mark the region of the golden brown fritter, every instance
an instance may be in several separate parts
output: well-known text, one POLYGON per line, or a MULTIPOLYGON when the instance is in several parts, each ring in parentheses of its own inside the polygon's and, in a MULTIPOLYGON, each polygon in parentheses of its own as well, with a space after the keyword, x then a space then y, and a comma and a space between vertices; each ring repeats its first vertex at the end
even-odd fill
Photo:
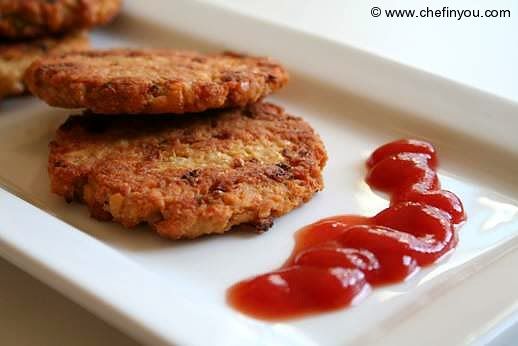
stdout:
POLYGON ((239 224, 252 225, 262 232, 270 226, 273 218, 284 214, 308 200, 324 186, 321 173, 327 159, 323 143, 311 127, 300 118, 285 114, 283 108, 267 103, 261 103, 242 109, 212 111, 188 117, 166 116, 141 117, 125 115, 109 117, 91 114, 70 117, 58 130, 56 138, 50 145, 49 170, 52 191, 64 197, 69 201, 78 200, 87 204, 93 217, 104 220, 113 220, 128 228, 146 222, 161 235, 170 238, 194 238, 205 234, 222 233, 239 224))
POLYGON ((89 48, 89 41, 86 33, 81 32, 59 37, 37 39, 15 43, 0 43, 0 99, 7 96, 23 94, 26 90, 23 80, 23 76, 28 66, 38 58, 47 54, 60 53, 68 51, 85 49, 89 48))
POLYGON ((35 62, 28 70, 25 78, 30 90, 36 95, 51 105, 66 108, 86 108, 95 113, 104 114, 144 114, 201 112, 209 109, 233 107, 242 107, 256 102, 267 94, 284 86, 288 80, 288 74, 281 65, 268 58, 246 56, 229 53, 206 55, 188 51, 162 50, 153 49, 141 50, 117 49, 119 50, 95 51, 65 54, 59 57, 49 57, 35 62))
POLYGON ((74 31, 89 28, 98 25, 106 24, 119 12, 122 0, 9 0, 0 0, 0 38, 18 39, 25 38, 32 38, 44 36, 51 34, 62 33, 66 31, 74 31))

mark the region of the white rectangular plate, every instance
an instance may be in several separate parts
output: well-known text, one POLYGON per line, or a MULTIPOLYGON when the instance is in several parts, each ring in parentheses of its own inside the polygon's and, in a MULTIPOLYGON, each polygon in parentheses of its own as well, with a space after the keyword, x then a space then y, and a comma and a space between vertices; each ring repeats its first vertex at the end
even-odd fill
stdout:
POLYGON ((217 50, 230 49, 271 56, 283 61, 293 73, 288 88, 268 99, 284 106, 288 112, 304 117, 322 136, 329 154, 329 162, 325 170, 326 189, 306 205, 279 219, 270 231, 261 235, 232 233, 190 241, 173 242, 162 239, 143 228, 130 232, 115 224, 102 223, 89 218, 86 208, 77 204, 69 205, 49 192, 47 173, 47 146, 57 128, 71 112, 51 108, 30 97, 3 102, 0 112, 0 254, 97 314, 147 344, 287 345, 364 343, 413 344, 418 336, 421 344, 456 343, 478 340, 491 341, 503 327, 511 325, 518 302, 514 293, 518 287, 518 278, 510 266, 517 263, 518 205, 518 136, 518 105, 356 50, 352 48, 197 2, 176 0, 145 2, 128 1, 124 14, 112 27, 94 34, 94 43, 100 47, 131 45, 217 50), (225 305, 225 289, 236 281, 278 267, 292 250, 294 232, 302 226, 327 216, 346 213, 371 215, 388 205, 384 199, 371 191, 364 182, 363 164, 368 154, 379 144, 401 137, 425 138, 438 146, 441 162, 441 177, 444 187, 457 193, 465 203, 469 219, 461 231, 459 246, 453 254, 440 263, 422 271, 405 283, 377 289, 359 305, 331 313, 280 323, 267 323, 243 316, 225 305))

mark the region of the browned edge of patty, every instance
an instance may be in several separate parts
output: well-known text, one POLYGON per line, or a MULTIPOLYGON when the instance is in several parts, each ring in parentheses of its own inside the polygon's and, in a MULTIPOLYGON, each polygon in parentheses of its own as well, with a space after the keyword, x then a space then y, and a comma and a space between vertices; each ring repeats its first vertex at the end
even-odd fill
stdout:
POLYGON ((287 213, 308 200, 323 187, 322 172, 327 156, 323 143, 311 127, 300 118, 286 114, 282 108, 268 103, 260 103, 241 110, 212 111, 188 117, 106 117, 93 115, 71 116, 58 130, 54 141, 50 144, 49 169, 52 191, 70 201, 77 200, 87 204, 93 217, 103 220, 112 220, 130 228, 146 222, 161 235, 170 238, 194 238, 205 234, 222 233, 237 225, 246 224, 264 232, 271 224, 272 219, 287 213))
POLYGON ((100 114, 179 114, 205 111, 209 109, 235 107, 242 107, 256 102, 265 96, 287 84, 289 77, 287 71, 278 63, 270 58, 249 56, 232 53, 211 54, 207 55, 189 51, 181 51, 162 49, 114 49, 103 51, 94 51, 73 53, 41 59, 32 64, 25 75, 25 80, 31 92, 39 97, 50 105, 65 108, 85 108, 100 114))
POLYGON ((54 0, 50 1, 46 0, 3 0, 0 4, 0 38, 9 39, 16 39, 33 38, 82 29, 86 29, 94 26, 106 24, 110 21, 117 15, 121 8, 122 0, 54 0))

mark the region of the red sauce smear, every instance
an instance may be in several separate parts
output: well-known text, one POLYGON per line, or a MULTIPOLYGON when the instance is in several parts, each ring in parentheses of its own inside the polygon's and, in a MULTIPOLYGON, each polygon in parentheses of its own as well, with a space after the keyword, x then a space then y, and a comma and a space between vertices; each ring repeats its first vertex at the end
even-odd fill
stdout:
POLYGON ((390 196, 390 206, 373 217, 346 215, 323 219, 300 230, 296 235, 296 244, 291 256, 280 269, 235 284, 228 290, 228 301, 237 310, 259 319, 278 320, 333 310, 347 306, 368 287, 401 282, 421 267, 430 265, 452 250, 458 242, 457 229, 466 219, 461 201, 454 193, 441 189, 436 170, 438 162, 435 148, 429 143, 417 140, 402 139, 383 145, 373 152, 367 162, 368 173, 366 181, 373 188, 386 193, 390 196))

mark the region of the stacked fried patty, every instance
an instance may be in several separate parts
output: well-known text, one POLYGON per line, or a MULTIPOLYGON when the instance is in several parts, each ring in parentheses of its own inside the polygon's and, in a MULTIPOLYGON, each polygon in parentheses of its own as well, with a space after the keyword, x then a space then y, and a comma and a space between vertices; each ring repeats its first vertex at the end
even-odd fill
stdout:
POLYGON ((180 114, 218 108, 241 107, 257 102, 261 98, 282 87, 288 82, 288 74, 280 64, 268 58, 247 56, 232 53, 212 54, 203 54, 195 52, 160 49, 117 49, 115 50, 76 52, 48 58, 34 64, 28 69, 26 79, 29 89, 36 95, 51 105, 66 108, 87 108, 96 113, 111 114, 137 114, 171 113, 180 114))
POLYGON ((23 39, 41 37, 49 35, 91 28, 98 25, 102 25, 107 23, 114 18, 120 9, 122 0, 1 0, 0 5, 0 37, 7 39, 23 39))
POLYGON ((85 29, 109 22, 119 11, 121 4, 121 0, 1 0, 0 4, 0 99, 10 96, 22 95, 26 90, 23 80, 23 75, 27 67, 38 58, 48 54, 56 54, 71 51, 83 50, 89 48, 89 44, 85 29))
POLYGON ((251 226, 261 232, 271 227, 274 218, 285 214, 307 201, 323 187, 322 171, 327 158, 323 143, 313 129, 300 118, 286 114, 281 107, 261 101, 265 96, 287 84, 288 74, 282 65, 269 58, 227 53, 210 54, 162 49, 117 49, 113 50, 74 52, 39 59, 27 69, 25 80, 31 92, 53 106, 65 108, 87 108, 82 115, 71 116, 59 129, 50 146, 49 169, 52 191, 70 201, 86 203, 93 218, 115 221, 129 228, 145 223, 161 235, 172 239, 193 238, 208 234, 223 233, 238 225, 251 226))
POLYGON ((47 54, 53 54, 76 50, 87 49, 89 46, 88 38, 85 32, 77 32, 61 36, 41 38, 20 42, 5 44, 0 44, 0 99, 9 96, 13 96, 22 94, 26 91, 26 87, 23 81, 24 74, 27 68, 34 61, 47 54))
POLYGON ((59 129, 50 147, 49 169, 52 191, 70 200, 77 200, 86 203, 93 217, 103 220, 114 220, 129 228, 145 222, 162 235, 172 238, 194 238, 204 234, 222 233, 239 224, 248 224, 260 231, 268 229, 274 218, 284 214, 311 198, 313 194, 323 188, 321 171, 326 161, 326 154, 323 144, 311 127, 300 118, 286 114, 282 108, 269 103, 258 103, 242 109, 209 111, 202 114, 179 116, 111 116, 88 114, 70 117, 59 129))

